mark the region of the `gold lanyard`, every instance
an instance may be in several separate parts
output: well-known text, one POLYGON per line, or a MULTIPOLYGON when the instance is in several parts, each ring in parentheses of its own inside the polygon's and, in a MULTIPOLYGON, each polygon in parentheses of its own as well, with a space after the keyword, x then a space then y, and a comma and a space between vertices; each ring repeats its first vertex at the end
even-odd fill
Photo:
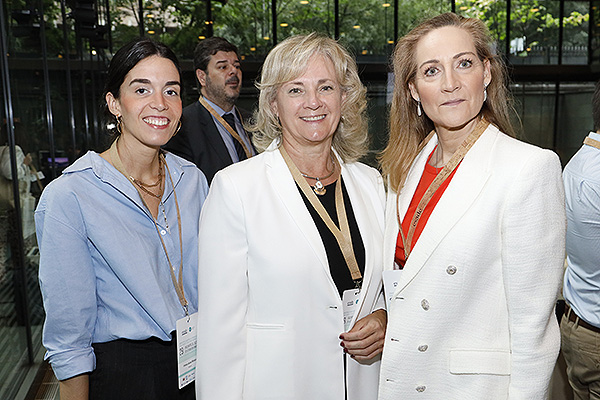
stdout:
MULTIPOLYGON (((342 252, 348 268, 355 283, 359 284, 362 278, 362 275, 358 266, 353 247, 347 215, 343 198, 341 176, 336 186, 335 201, 337 215, 341 230, 337 227, 324 207, 306 181, 302 176, 299 170, 293 162, 282 144, 279 149, 294 179, 315 210, 334 236, 342 252)), ((336 164, 335 157, 332 157, 336 164)))
POLYGON ((584 140, 584 144, 600 149, 600 141, 587 137, 584 140))
POLYGON ((427 189, 419 203, 411 220, 408 232, 405 238, 402 226, 402 222, 398 206, 398 202, 400 194, 400 186, 397 191, 397 216, 400 233, 404 247, 405 260, 407 260, 411 251, 411 245, 414 234, 419 221, 425 209, 438 189, 457 167, 470 149, 490 124, 483 117, 474 129, 464 141, 441 171, 427 189))
POLYGON ((217 120, 230 134, 233 138, 241 144, 243 148, 247 158, 251 158, 252 154, 246 144, 242 139, 238 133, 224 120, 221 115, 219 115, 203 97, 204 96, 200 96, 199 99, 200 103, 214 116, 217 120))
MULTIPOLYGON (((172 186, 177 215, 180 250, 179 280, 177 280, 174 272, 174 268, 172 264, 158 225, 140 191, 133 182, 131 177, 125 169, 122 163, 116 146, 118 139, 113 142, 110 148, 110 154, 111 160, 116 169, 124 175, 132 184, 137 190, 144 205, 149 211, 155 226, 156 231, 160 240, 168 262, 171 278, 180 302, 185 312, 186 316, 188 315, 188 303, 185 297, 183 285, 183 256, 181 220, 177 197, 172 178, 168 165, 164 159, 163 161, 172 186)), ((165 156, 161 153, 159 153, 159 157, 163 157, 165 156)))

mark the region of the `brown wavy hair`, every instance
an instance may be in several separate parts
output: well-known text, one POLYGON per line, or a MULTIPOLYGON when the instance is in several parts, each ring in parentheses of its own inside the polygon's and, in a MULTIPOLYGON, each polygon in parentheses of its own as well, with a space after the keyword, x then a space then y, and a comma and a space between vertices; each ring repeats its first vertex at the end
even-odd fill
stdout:
POLYGON ((506 134, 514 137, 514 131, 510 122, 510 112, 512 108, 512 100, 507 88, 508 76, 506 67, 502 59, 496 52, 495 43, 486 26, 480 19, 462 17, 453 13, 444 13, 423 22, 413 29, 398 42, 392 56, 392 64, 395 77, 393 99, 390 113, 389 140, 380 157, 381 169, 392 190, 400 189, 403 184, 415 158, 425 145, 424 140, 428 134, 434 127, 433 122, 424 114, 420 118, 416 112, 417 103, 410 94, 409 83, 414 83, 417 70, 415 55, 418 42, 431 31, 444 27, 453 26, 465 30, 472 39, 479 59, 490 61, 491 81, 487 88, 487 99, 484 103, 480 114, 506 134))

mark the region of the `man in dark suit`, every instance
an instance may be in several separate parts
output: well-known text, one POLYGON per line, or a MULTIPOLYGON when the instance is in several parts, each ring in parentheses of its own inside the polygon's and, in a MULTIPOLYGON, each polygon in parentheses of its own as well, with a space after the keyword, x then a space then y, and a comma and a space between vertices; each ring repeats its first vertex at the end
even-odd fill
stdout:
POLYGON ((194 52, 194 66, 201 93, 199 100, 184 108, 181 129, 165 146, 166 150, 170 151, 194 163, 202 170, 210 184, 215 173, 227 166, 250 157, 256 153, 249 136, 242 126, 242 116, 234 105, 239 96, 242 79, 239 56, 237 47, 223 38, 211 37, 200 42, 194 52))

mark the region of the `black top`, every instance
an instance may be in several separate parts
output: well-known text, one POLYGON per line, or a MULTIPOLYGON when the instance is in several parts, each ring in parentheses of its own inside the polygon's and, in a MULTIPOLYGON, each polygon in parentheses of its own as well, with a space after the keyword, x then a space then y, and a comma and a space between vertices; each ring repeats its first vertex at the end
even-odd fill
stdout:
MULTIPOLYGON (((300 188, 298 187, 300 193, 308 210, 310 213, 322 239, 326 252, 331 275, 341 297, 344 291, 355 288, 355 284, 352 279, 351 275, 341 250, 336 239, 318 213, 313 207, 300 188)), ((337 182, 342 182, 342 193, 348 219, 354 252, 360 271, 364 276, 365 256, 365 251, 363 243, 353 211, 344 183, 341 178, 335 182, 326 186, 326 192, 323 196, 316 195, 330 216, 335 225, 339 228, 339 224, 335 204, 335 194, 337 182)))

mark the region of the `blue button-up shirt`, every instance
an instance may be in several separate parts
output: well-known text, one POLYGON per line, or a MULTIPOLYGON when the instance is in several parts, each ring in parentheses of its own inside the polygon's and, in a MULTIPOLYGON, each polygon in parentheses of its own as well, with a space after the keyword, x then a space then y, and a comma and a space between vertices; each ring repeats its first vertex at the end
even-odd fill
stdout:
POLYGON ((135 187, 110 164, 96 153, 90 151, 63 172, 62 176, 50 183, 41 196, 35 215, 38 242, 40 249, 39 279, 46 313, 43 335, 43 344, 47 350, 46 357, 50 362, 59 381, 95 369, 95 356, 91 344, 123 338, 138 340, 154 337, 169 341, 177 320, 185 315, 172 281, 166 256, 159 237, 161 235, 177 276, 181 259, 174 192, 175 188, 181 215, 183 246, 183 285, 190 313, 197 311, 198 231, 199 214, 208 190, 205 177, 193 164, 171 154, 165 155, 174 186, 166 175, 163 200, 166 217, 159 211, 157 232, 152 216, 143 204, 135 187))
MULTIPOLYGON (((563 173, 566 198, 566 213, 568 222, 566 239, 567 261, 567 268, 564 279, 563 296, 580 318, 593 325, 600 328, 600 150, 584 144, 567 165, 563 173)), ((600 134, 591 131, 588 137, 600 142, 600 134)))

